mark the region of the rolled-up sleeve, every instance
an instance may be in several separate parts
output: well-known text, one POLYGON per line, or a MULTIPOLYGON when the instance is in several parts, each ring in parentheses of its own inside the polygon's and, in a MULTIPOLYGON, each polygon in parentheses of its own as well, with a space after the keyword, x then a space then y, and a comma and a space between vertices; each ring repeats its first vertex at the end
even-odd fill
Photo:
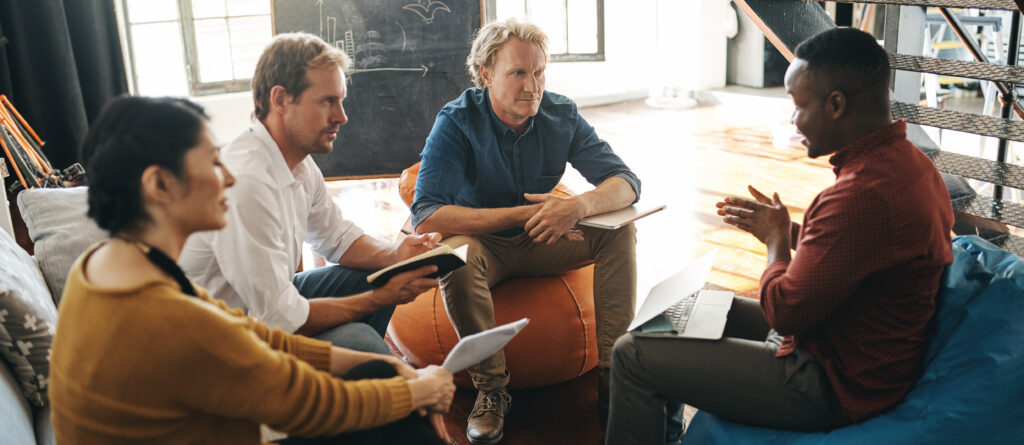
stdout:
POLYGON ((641 184, 639 179, 613 150, 607 142, 599 138, 593 127, 579 114, 575 112, 576 126, 570 145, 569 161, 575 169, 581 173, 587 181, 596 186, 611 177, 619 177, 625 180, 631 187, 635 194, 634 203, 640 199, 641 184))
POLYGON ((232 221, 213 238, 213 251, 225 279, 247 305, 249 315, 272 327, 293 333, 307 321, 309 310, 308 300, 301 296, 292 283, 291 257, 280 247, 287 245, 284 239, 288 215, 281 215, 275 202, 275 196, 270 185, 247 176, 238 177, 231 193, 228 220, 232 221))
POLYGON ((466 153, 469 148, 469 140, 450 115, 442 111, 437 118, 421 154, 421 163, 416 183, 414 199, 411 209, 413 227, 416 227, 443 206, 454 204, 464 180, 466 165, 466 153))

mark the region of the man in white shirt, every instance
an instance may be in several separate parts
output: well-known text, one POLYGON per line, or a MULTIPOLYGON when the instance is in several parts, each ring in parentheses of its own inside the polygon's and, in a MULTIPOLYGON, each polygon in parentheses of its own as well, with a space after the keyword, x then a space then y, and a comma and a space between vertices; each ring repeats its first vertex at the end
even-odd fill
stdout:
POLYGON ((436 269, 429 266, 394 276, 384 287, 372 288, 365 279, 371 272, 436 247, 441 237, 436 233, 406 237, 393 244, 365 235, 361 229, 345 219, 327 192, 322 174, 309 154, 330 152, 340 126, 348 121, 341 103, 347 92, 344 71, 350 62, 346 54, 312 35, 299 33, 278 35, 261 55, 252 82, 256 121, 220 151, 220 159, 236 178, 235 186, 226 192, 229 203, 226 229, 191 236, 179 261, 190 278, 230 305, 243 308, 252 316, 273 328, 327 340, 335 345, 370 352, 389 353, 382 338, 396 304, 408 303, 419 294, 437 285, 437 280, 424 277, 436 269), (294 274, 301 260, 303 240, 311 244, 314 251, 337 265, 294 274))

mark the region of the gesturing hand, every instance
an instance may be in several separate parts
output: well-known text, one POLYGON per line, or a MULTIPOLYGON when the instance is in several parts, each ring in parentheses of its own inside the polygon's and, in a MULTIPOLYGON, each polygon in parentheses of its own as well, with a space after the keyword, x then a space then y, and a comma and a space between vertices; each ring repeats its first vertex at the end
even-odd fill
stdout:
POLYGON ((753 187, 748 185, 749 191, 756 201, 737 197, 728 197, 716 204, 718 215, 723 216, 723 221, 751 234, 767 245, 778 243, 788 249, 790 245, 791 222, 788 210, 782 203, 777 192, 770 198, 753 187))
POLYGON ((552 244, 563 236, 572 241, 581 241, 583 238, 580 232, 572 230, 577 221, 581 218, 581 210, 579 204, 575 199, 558 196, 551 194, 529 194, 523 194, 527 200, 538 203, 542 207, 524 224, 524 229, 535 243, 552 244))

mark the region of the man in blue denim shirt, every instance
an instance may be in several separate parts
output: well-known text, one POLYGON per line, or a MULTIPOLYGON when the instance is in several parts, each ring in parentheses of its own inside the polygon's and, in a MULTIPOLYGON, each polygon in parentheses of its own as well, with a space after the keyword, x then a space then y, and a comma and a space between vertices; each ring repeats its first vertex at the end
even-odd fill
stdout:
MULTIPOLYGON (((593 261, 595 265, 594 294, 600 366, 605 395, 611 348, 633 317, 636 288, 635 230, 632 224, 614 231, 574 227, 579 218, 627 207, 639 198, 640 181, 577 112, 577 107, 570 99, 544 90, 544 72, 548 58, 546 36, 537 26, 511 20, 489 24, 480 30, 467 63, 477 87, 468 90, 441 110, 424 148, 412 208, 412 223, 418 232, 442 232, 447 238, 444 242, 453 246, 469 244, 467 264, 440 280, 449 316, 461 337, 495 327, 490 288, 509 277, 558 274, 593 261), (550 194, 561 178, 568 162, 597 188, 584 194, 566 198, 550 194)), ((466 433, 473 444, 495 444, 503 437, 503 420, 511 400, 505 388, 509 380, 502 352, 469 369, 478 393, 466 433)))

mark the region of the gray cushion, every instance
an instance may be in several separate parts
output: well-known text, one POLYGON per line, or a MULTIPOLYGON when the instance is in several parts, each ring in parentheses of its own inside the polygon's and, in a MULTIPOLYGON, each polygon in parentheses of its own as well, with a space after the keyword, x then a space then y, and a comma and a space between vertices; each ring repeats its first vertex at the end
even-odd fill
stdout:
POLYGON ((21 444, 36 444, 36 436, 32 431, 32 408, 22 395, 22 391, 8 368, 0 362, 0 443, 21 444))
POLYGON ((51 413, 51 406, 47 405, 46 407, 34 409, 36 441, 37 445, 55 445, 56 443, 55 432, 53 428, 51 413))
POLYGON ((5 230, 0 230, 0 355, 11 368, 29 402, 34 406, 41 407, 47 404, 46 390, 48 381, 49 355, 57 319, 57 312, 40 272, 34 261, 5 230))
POLYGON ((106 232, 99 228, 86 214, 88 207, 86 186, 72 188, 32 189, 21 192, 18 196, 19 209, 25 222, 31 239, 35 244, 35 256, 54 301, 57 306, 62 295, 68 272, 78 257, 94 244, 109 238, 106 232))
POLYGON ((0 362, 0 443, 11 444, 36 444, 36 438, 33 432, 33 411, 26 401, 18 384, 8 368, 0 362))

